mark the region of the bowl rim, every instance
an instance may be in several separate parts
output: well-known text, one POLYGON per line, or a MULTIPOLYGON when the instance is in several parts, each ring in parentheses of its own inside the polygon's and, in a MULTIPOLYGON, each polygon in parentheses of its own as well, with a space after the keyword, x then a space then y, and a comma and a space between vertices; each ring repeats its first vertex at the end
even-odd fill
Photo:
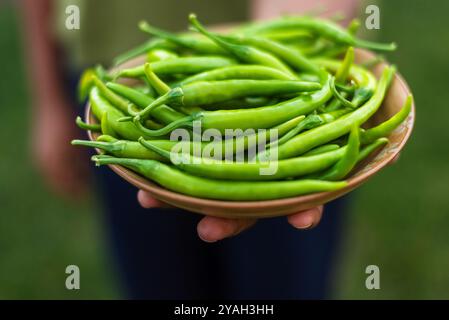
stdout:
MULTIPOLYGON (((319 204, 321 200, 328 199, 334 199, 365 182, 379 171, 388 165, 391 161, 397 157, 409 139, 413 130, 416 116, 415 105, 415 100, 413 99, 411 111, 404 122, 409 124, 406 127, 406 131, 399 143, 393 148, 386 150, 393 150, 385 156, 383 160, 378 162, 369 170, 359 173, 359 170, 347 179, 347 186, 341 189, 334 191, 321 192, 298 196, 271 200, 245 201, 229 201, 195 197, 172 191, 165 188, 139 175, 131 170, 119 165, 108 165, 114 172, 133 185, 140 189, 150 192, 153 196, 159 200, 169 198, 181 203, 188 203, 195 206, 205 206, 225 208, 230 210, 237 209, 240 211, 253 208, 256 202, 258 206, 269 207, 276 207, 294 205, 299 203, 314 202, 319 204)), ((400 73, 396 71, 394 81, 397 81, 402 90, 406 92, 411 92, 408 85, 400 73)), ((94 119, 89 101, 87 101, 85 109, 85 119, 88 124, 94 123, 94 119)), ((364 167, 368 166, 382 148, 374 154, 370 156, 370 162, 367 162, 364 167)), ((95 133, 88 131, 88 136, 90 140, 95 140, 95 133)), ((362 53, 373 55, 370 51, 362 49, 356 49, 362 53)), ((385 61, 377 66, 383 68, 388 65, 385 61)), ((96 153, 100 153, 100 149, 96 149, 96 153)), ((137 57, 131 61, 141 58, 137 57)))

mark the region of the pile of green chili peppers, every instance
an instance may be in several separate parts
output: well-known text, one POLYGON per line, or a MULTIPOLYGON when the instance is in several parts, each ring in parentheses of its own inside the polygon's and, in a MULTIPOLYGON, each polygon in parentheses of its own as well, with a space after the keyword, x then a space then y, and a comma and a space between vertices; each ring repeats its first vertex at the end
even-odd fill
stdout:
POLYGON ((96 141, 74 140, 71 144, 94 147, 103 151, 91 159, 98 165, 114 164, 126 167, 170 190, 195 197, 233 201, 255 201, 283 198, 344 188, 347 184, 344 180, 360 162, 388 143, 387 136, 407 118, 412 106, 412 96, 408 97, 401 110, 385 122, 367 130, 360 127, 380 108, 395 73, 395 67, 385 67, 378 80, 368 69, 381 59, 374 59, 363 66, 354 62, 354 46, 375 50, 394 50, 396 45, 369 42, 356 38, 357 21, 353 21, 346 30, 330 20, 306 16, 292 16, 238 26, 226 33, 217 33, 206 29, 193 13, 189 17, 191 32, 172 33, 141 22, 138 28, 152 36, 148 42, 118 57, 115 62, 118 67, 109 72, 101 67, 86 70, 80 81, 80 99, 87 99, 98 124, 89 124, 77 117, 78 127, 100 133, 96 141), (147 59, 143 64, 130 68, 119 67, 122 63, 139 56, 147 59), (122 84, 125 78, 134 78, 133 86, 122 84))

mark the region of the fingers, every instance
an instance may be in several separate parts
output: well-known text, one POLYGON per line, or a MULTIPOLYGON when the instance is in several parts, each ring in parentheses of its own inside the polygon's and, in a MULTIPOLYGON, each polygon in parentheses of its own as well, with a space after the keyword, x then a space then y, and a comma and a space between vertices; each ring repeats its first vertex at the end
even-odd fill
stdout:
POLYGON ((294 227, 298 229, 310 229, 316 226, 320 221, 322 216, 323 210, 323 206, 321 206, 310 209, 288 216, 288 222, 294 227))
POLYGON ((166 203, 163 202, 152 197, 149 193, 142 190, 139 190, 137 194, 137 198, 139 203, 142 207, 147 209, 152 208, 171 208, 171 206, 166 203))
POLYGON ((198 223, 197 230, 199 236, 203 241, 211 243, 230 237, 234 236, 245 230, 253 225, 256 221, 256 219, 230 219, 214 217, 210 216, 206 216, 198 223))

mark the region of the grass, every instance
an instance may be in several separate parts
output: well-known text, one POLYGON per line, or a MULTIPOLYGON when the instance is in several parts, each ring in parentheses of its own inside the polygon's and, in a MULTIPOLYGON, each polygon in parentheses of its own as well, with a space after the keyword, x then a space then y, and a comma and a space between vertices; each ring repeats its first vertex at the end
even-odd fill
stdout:
POLYGON ((449 61, 447 55, 449 48, 449 33, 445 14, 449 9, 449 3, 445 1, 422 2, 414 1, 383 1, 381 8, 381 28, 378 32, 382 41, 396 41, 400 48, 388 57, 389 61, 396 64, 413 91, 417 109, 417 118, 415 130, 399 162, 383 172, 357 191, 350 215, 343 257, 335 295, 339 298, 383 298, 436 299, 449 298, 449 239, 446 235, 449 224, 449 158, 447 120, 449 116, 447 78, 449 71, 449 61), (381 289, 369 291, 365 287, 365 267, 371 264, 379 265, 381 277, 381 289))
POLYGON ((106 258, 102 242, 102 233, 99 225, 101 217, 94 202, 90 200, 79 205, 68 203, 49 193, 33 168, 28 143, 30 133, 29 104, 29 96, 25 86, 25 76, 18 23, 13 9, 7 6, 2 6, 0 12, 0 58, 3 75, 0 79, 0 117, 2 121, 0 128, 0 135, 4 141, 1 152, 0 177, 0 202, 1 206, 0 223, 0 299, 42 299, 55 298, 59 299, 116 298, 118 294, 106 258), (65 288, 65 267, 74 263, 80 267, 81 290, 70 291, 65 288))
MULTIPOLYGON (((381 30, 370 32, 384 41, 396 40, 400 49, 387 58, 396 63, 414 92, 417 109, 416 129, 399 162, 374 178, 355 193, 346 229, 341 262, 336 272, 334 297, 342 299, 347 298, 430 298, 434 299, 449 298, 449 239, 446 234, 449 224, 449 157, 447 121, 449 117, 449 91, 447 87, 449 40, 446 15, 449 10, 449 2, 443 0, 431 2, 398 0, 381 2, 381 30), (381 274, 381 289, 369 291, 365 287, 365 267, 372 264, 379 265, 381 274)), ((29 97, 25 87, 25 79, 19 32, 13 9, 3 6, 0 11, 0 58, 3 75, 0 79, 0 135, 3 139, 0 169, 0 298, 54 298, 67 299, 90 298, 114 298, 119 296, 104 249, 100 212, 93 199, 78 205, 66 203, 48 192, 33 168, 28 149, 29 127, 29 97), (76 263, 81 269, 81 291, 69 291, 65 289, 65 266, 76 263)))

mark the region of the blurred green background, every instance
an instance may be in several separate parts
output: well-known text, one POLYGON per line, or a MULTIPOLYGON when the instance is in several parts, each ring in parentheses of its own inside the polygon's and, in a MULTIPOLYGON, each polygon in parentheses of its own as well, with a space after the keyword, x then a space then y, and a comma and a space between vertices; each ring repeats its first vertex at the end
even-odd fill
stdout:
MULTIPOLYGON (((388 41, 395 40, 399 45, 399 51, 388 55, 388 59, 397 65, 413 91, 417 107, 417 120, 414 133, 399 162, 385 170, 355 192, 349 215, 339 266, 335 271, 333 298, 399 299, 412 298, 449 299, 449 164, 449 132, 447 128, 449 92, 449 31, 447 17, 449 2, 444 0, 429 2, 396 0, 381 2, 381 30, 367 32, 381 40, 388 41), (365 285, 365 267, 372 264, 379 266, 381 273, 381 290, 366 290, 365 285)), ((0 3, 0 58, 2 69, 0 80, 0 113, 2 121, 0 132, 4 141, 1 150, 0 179, 0 299, 43 298, 95 298, 104 299, 121 297, 113 275, 113 269, 104 246, 98 206, 93 198, 79 204, 69 203, 48 192, 31 162, 29 148, 30 123, 28 107, 30 100, 26 87, 25 69, 17 15, 13 6, 0 3), (65 287, 65 266, 76 263, 82 270, 82 291, 68 291, 65 287)))

